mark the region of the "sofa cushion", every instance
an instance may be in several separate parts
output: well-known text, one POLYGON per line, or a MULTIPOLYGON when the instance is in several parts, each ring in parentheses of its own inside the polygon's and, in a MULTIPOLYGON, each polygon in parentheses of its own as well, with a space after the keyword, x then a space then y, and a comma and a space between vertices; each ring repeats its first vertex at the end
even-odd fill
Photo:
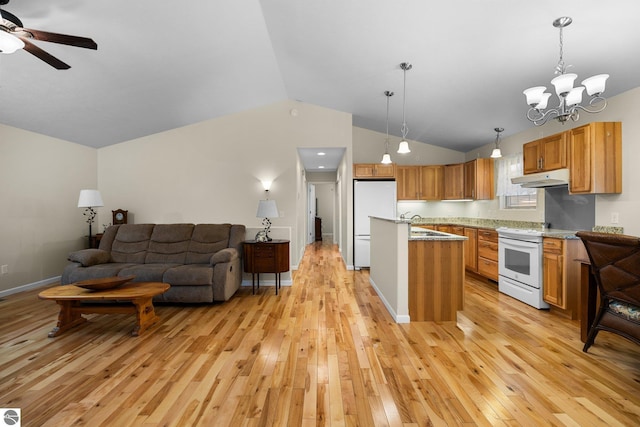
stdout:
POLYGON ((173 286, 190 285, 213 285, 213 267, 207 264, 189 264, 171 268, 166 271, 163 278, 164 282, 169 283, 173 286))
POLYGON ((108 263, 104 264, 99 264, 88 267, 79 267, 69 271, 69 275, 67 281, 61 284, 69 284, 84 280, 118 276, 118 273, 123 269, 131 266, 134 264, 126 263, 108 263))
POLYGON ((111 257, 114 262, 123 263, 137 263, 141 264, 145 262, 146 255, 151 235, 154 228, 154 224, 122 224, 118 229, 112 245, 111 257))
POLYGON ((194 227, 194 224, 157 224, 154 228, 151 236, 145 260, 145 263, 169 263, 184 264, 194 227))
POLYGON ((121 270, 118 274, 120 276, 126 276, 131 275, 135 276, 134 282, 163 282, 164 275, 166 271, 181 264, 173 263, 162 264, 158 263, 152 264, 144 264, 132 265, 121 270))
POLYGON ((211 256, 217 252, 228 247, 231 224, 197 224, 194 228, 187 254, 186 255, 186 264, 209 264, 211 261, 211 256))
POLYGON ((110 253, 106 251, 98 249, 83 249, 85 250, 76 251, 69 254, 68 259, 69 261, 76 262, 80 263, 82 266, 86 267, 98 264, 106 263, 110 261, 110 253))

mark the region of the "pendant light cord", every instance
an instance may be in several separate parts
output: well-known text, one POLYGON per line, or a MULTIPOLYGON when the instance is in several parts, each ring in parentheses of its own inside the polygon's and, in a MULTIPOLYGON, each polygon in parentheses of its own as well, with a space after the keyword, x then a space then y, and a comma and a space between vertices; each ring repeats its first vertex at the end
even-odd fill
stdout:
POLYGON ((403 140, 406 140, 406 134, 407 136, 409 130, 407 125, 406 124, 405 114, 406 96, 406 71, 411 68, 411 65, 407 63, 402 63, 401 66, 403 70, 404 77, 403 78, 403 122, 401 130, 402 134, 403 140))

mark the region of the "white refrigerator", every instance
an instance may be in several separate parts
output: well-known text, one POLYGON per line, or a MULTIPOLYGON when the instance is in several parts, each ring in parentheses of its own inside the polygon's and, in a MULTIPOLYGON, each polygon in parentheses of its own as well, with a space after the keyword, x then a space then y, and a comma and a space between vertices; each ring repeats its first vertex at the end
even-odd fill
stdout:
POLYGON ((356 180, 354 183, 354 200, 353 204, 354 216, 354 268, 370 267, 370 216, 393 219, 396 218, 396 181, 384 181, 356 180))

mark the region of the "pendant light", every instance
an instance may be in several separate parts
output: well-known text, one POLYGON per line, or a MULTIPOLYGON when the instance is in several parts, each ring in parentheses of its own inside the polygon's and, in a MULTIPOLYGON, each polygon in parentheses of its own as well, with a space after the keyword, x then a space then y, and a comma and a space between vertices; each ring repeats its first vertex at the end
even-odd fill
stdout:
POLYGON ((494 148, 490 157, 493 158, 500 158, 502 157, 501 150, 499 144, 500 137, 500 133, 504 131, 504 128, 497 127, 493 129, 497 132, 495 143, 495 148, 494 148))
POLYGON ((387 99, 386 104, 386 131, 385 148, 385 152, 381 161, 382 164, 391 164, 392 161, 388 152, 389 140, 389 103, 390 97, 394 95, 394 92, 389 91, 385 91, 384 93, 387 99))
POLYGON ((403 89, 403 122, 401 130, 402 134, 402 139, 399 145, 397 152, 401 154, 406 154, 411 152, 408 142, 406 140, 406 136, 408 132, 408 127, 406 123, 405 115, 406 93, 406 72, 412 68, 412 64, 404 62, 400 64, 400 67, 403 71, 404 80, 403 89))

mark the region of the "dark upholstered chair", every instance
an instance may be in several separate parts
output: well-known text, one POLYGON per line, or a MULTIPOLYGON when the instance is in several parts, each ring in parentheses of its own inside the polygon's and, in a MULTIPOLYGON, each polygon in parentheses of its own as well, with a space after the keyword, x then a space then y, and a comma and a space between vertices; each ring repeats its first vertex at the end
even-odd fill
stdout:
POLYGON ((593 323, 590 327, 583 351, 587 352, 588 348, 593 344, 597 333, 601 330, 615 333, 640 345, 640 238, 630 236, 591 232, 579 232, 575 234, 583 241, 591 263, 591 271, 597 284, 600 294, 600 306, 593 323))

